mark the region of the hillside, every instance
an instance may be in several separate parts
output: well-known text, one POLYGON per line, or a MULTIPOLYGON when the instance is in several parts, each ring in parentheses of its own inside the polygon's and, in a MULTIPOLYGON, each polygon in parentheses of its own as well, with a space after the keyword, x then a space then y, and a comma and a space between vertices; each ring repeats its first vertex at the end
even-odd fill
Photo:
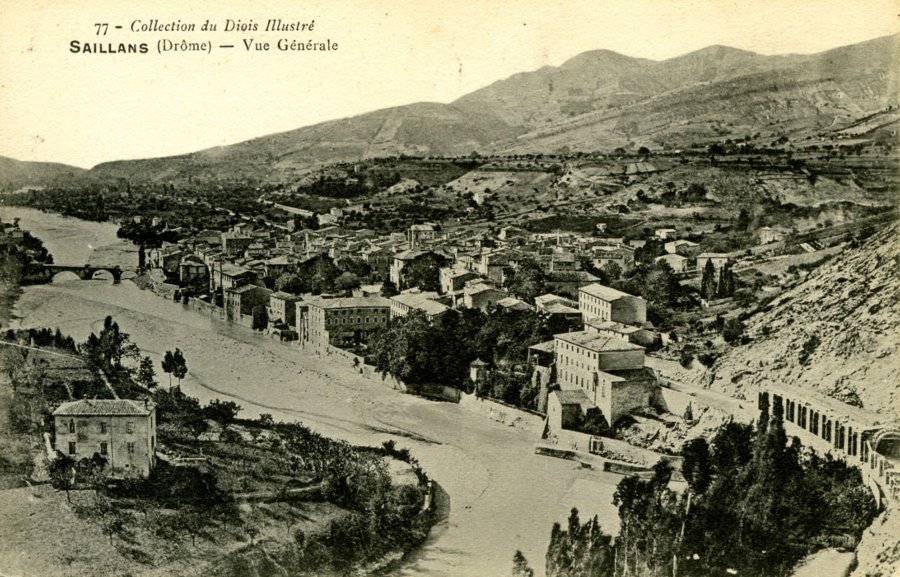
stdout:
POLYGON ((407 106, 385 109, 346 119, 331 121, 287 132, 266 136, 229 146, 215 148, 177 157, 103 163, 93 168, 91 172, 98 175, 162 181, 192 178, 224 180, 265 179, 271 181, 284 181, 303 175, 309 168, 329 163, 405 154, 428 155, 459 155, 485 148, 489 143, 515 135, 517 131, 494 116, 436 103, 418 103, 407 106))
POLYGON ((900 417, 900 395, 896 386, 900 373, 897 356, 900 345, 900 285, 897 281, 900 264, 899 226, 895 224, 868 238, 859 248, 849 248, 840 255, 811 272, 808 278, 772 301, 764 310, 747 320, 747 332, 753 339, 750 344, 735 348, 718 359, 703 378, 704 384, 717 390, 750 398, 765 382, 779 382, 806 388, 883 413, 900 417))
POLYGON ((0 156, 0 190, 14 190, 29 186, 39 186, 50 182, 59 177, 77 176, 85 172, 84 169, 63 164, 53 163, 21 161, 6 157, 0 156))
MULTIPOLYGON (((605 50, 585 52, 556 67, 548 66, 501 80, 449 103, 419 103, 390 108, 174 157, 108 162, 94 167, 88 175, 98 178, 126 178, 142 181, 181 181, 194 180, 286 182, 304 174, 309 168, 333 162, 399 155, 466 155, 474 151, 490 153, 518 153, 609 150, 621 146, 677 149, 716 141, 747 139, 763 145, 785 135, 792 143, 856 127, 855 135, 869 126, 863 120, 898 106, 897 73, 898 37, 894 35, 811 55, 768 56, 722 46, 714 46, 662 61, 633 58, 605 50)), ((0 175, 17 174, 16 169, 0 164, 0 175)))
MULTIPOLYGON (((572 92, 555 98, 555 107, 544 107, 547 122, 532 129, 503 151, 516 152, 559 149, 565 146, 572 150, 631 145, 682 147, 711 141, 749 137, 758 142, 767 142, 784 135, 795 141, 831 129, 842 128, 856 119, 897 104, 897 81, 898 37, 890 36, 809 56, 761 56, 721 47, 706 49, 678 58, 650 64, 636 60, 632 71, 624 76, 596 74, 590 61, 577 66, 585 82, 597 77, 595 89, 587 94, 572 92)), ((567 64, 558 70, 567 71, 567 64)))

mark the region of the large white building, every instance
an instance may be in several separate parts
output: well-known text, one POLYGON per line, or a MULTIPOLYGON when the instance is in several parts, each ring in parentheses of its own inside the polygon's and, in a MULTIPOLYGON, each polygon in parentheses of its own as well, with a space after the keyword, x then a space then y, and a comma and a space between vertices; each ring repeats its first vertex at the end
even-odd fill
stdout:
POLYGON ((589 331, 579 331, 554 335, 554 350, 558 385, 562 391, 582 391, 594 406, 599 408, 609 424, 613 424, 618 418, 636 409, 650 406, 657 385, 655 376, 652 370, 644 366, 644 348, 617 337, 613 337, 589 331))
POLYGON ((624 324, 640 325, 646 322, 647 305, 645 299, 596 283, 579 288, 579 306, 585 319, 598 319, 604 321, 610 320, 624 324))

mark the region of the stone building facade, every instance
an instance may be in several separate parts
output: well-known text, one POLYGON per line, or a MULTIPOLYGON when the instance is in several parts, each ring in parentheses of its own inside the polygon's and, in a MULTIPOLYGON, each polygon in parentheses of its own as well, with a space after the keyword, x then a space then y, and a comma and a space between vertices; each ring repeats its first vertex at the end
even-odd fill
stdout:
POLYGON ((110 476, 121 478, 148 477, 155 464, 156 434, 156 421, 155 408, 152 403, 133 400, 95 400, 70 401, 61 405, 54 411, 55 447, 57 451, 77 461, 86 458, 90 459, 96 454, 105 459, 110 476))
POLYGON ((647 307, 644 299, 597 283, 579 288, 579 307, 586 319, 596 318, 605 321, 613 321, 630 325, 640 325, 646 322, 647 307))
POLYGON ((644 348, 621 339, 589 331, 579 331, 554 335, 554 345, 556 381, 561 390, 581 390, 594 406, 598 407, 610 424, 629 412, 650 406, 657 384, 653 371, 644 366, 644 348))
POLYGON ((373 333, 388 326, 391 316, 391 305, 389 299, 378 296, 374 297, 354 297, 329 299, 317 297, 310 297, 296 304, 296 316, 298 332, 301 344, 308 344, 316 348, 323 348, 329 344, 339 347, 366 344, 373 333))

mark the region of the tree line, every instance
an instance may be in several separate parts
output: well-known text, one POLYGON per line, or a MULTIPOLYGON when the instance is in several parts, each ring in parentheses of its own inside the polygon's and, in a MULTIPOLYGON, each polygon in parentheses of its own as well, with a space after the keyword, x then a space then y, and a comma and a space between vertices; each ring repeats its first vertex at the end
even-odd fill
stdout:
MULTIPOLYGON (((685 445, 683 471, 688 488, 679 494, 670 487, 672 468, 665 460, 656 465, 650 478, 627 477, 620 482, 613 497, 620 519, 619 536, 612 538, 601 530, 596 517, 582 524, 574 508, 565 528, 555 523, 545 561, 548 577, 611 576, 627 575, 704 577, 728 573, 756 577, 778 577, 788 575, 799 560, 818 549, 855 543, 877 513, 876 504, 857 469, 829 456, 822 457, 802 446, 797 438, 788 439, 783 426, 783 407, 777 398, 770 408, 764 398, 757 427, 732 422, 722 425, 710 441, 700 437, 685 445)), ((519 552, 514 559, 514 575, 526 575, 530 568, 519 552)))
MULTIPOLYGON (((431 323, 422 311, 415 310, 404 316, 392 320, 387 327, 374 334, 370 340, 368 361, 383 375, 390 375, 412 385, 439 383, 467 390, 470 363, 479 358, 493 366, 526 364, 529 346, 552 339, 554 334, 570 331, 572 327, 563 318, 527 310, 512 310, 496 307, 487 312, 476 309, 465 309, 458 313, 449 313, 438 323, 431 323)), ((521 386, 521 382, 527 379, 527 375, 497 385, 505 388, 521 386)), ((508 402, 515 402, 516 390, 503 394, 508 402)))

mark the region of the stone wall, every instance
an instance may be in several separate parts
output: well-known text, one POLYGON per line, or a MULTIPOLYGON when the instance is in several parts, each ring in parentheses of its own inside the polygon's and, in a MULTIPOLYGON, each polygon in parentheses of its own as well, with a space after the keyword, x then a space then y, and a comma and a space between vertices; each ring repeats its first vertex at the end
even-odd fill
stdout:
POLYGON ((460 406, 468 410, 479 414, 503 424, 523 429, 533 433, 539 438, 542 434, 544 429, 545 417, 539 414, 527 411, 496 401, 484 398, 478 398, 473 394, 461 394, 459 400, 460 406))
POLYGON ((697 398, 683 392, 662 386, 657 388, 653 400, 653 404, 658 408, 678 416, 683 416, 688 406, 690 406, 695 414, 698 409, 706 406, 704 403, 698 402, 697 398))

